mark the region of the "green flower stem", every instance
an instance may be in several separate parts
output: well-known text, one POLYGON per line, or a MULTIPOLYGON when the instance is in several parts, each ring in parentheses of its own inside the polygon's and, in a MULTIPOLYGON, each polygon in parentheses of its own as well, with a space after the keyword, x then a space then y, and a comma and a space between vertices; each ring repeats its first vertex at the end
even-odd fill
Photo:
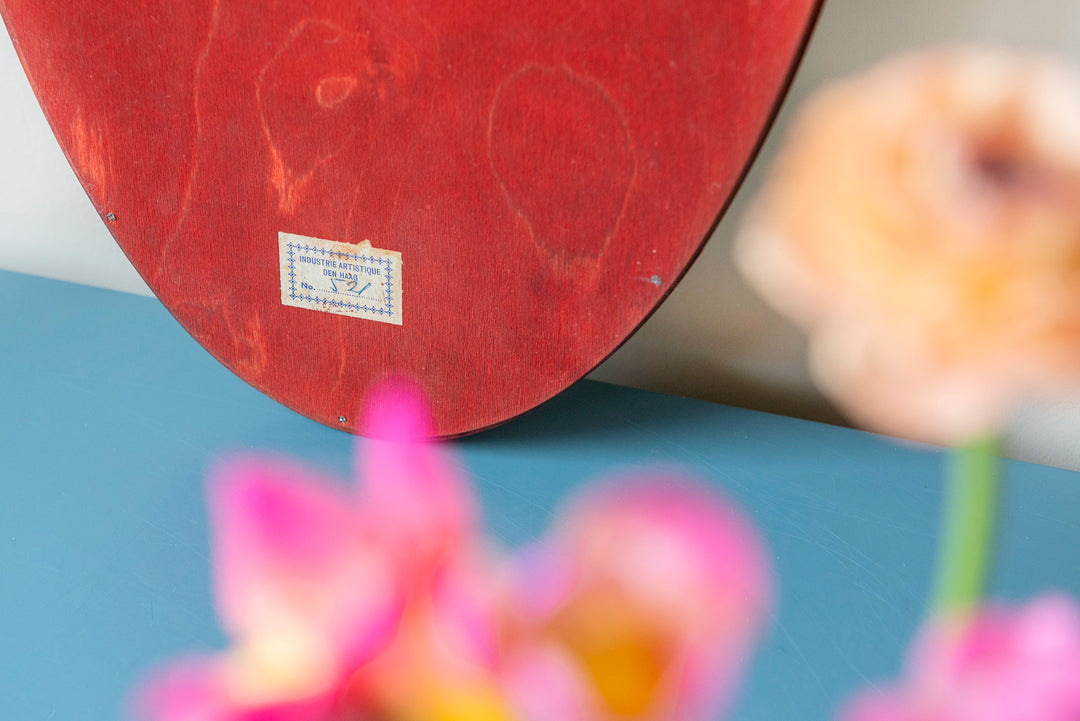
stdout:
POLYGON ((983 595, 988 574, 995 532, 998 489, 998 464, 996 439, 986 437, 954 450, 948 467, 947 494, 943 514, 935 593, 931 610, 934 614, 949 613, 962 613, 972 608, 983 595))

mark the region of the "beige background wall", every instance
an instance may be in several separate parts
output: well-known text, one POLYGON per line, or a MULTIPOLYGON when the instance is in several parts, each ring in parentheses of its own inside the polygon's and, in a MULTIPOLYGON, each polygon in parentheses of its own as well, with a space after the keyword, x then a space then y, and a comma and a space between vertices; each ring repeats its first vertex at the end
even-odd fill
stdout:
MULTIPOLYGON (((829 422, 843 422, 811 385, 805 367, 805 351, 802 335, 760 303, 742 282, 730 263, 731 240, 747 201, 757 189, 793 113, 810 92, 830 79, 851 74, 903 49, 954 42, 994 42, 1054 53, 1080 63, 1080 1, 1069 0, 827 0, 815 33, 782 111, 751 172, 701 256, 669 298, 632 339, 591 375, 595 379, 829 422)), ((1008 452, 1016 457, 1080 470, 1080 393, 1022 410, 1011 427, 1008 452)))
MULTIPOLYGON (((1075 0, 828 0, 786 105, 757 163, 707 247, 672 295, 640 331, 590 376, 599 380, 831 422, 842 422, 811 385, 805 371, 802 336, 765 307, 745 288, 730 263, 730 241, 747 198, 751 196, 785 129, 792 111, 813 89, 829 79, 852 73, 896 51, 916 46, 956 41, 1006 43, 1064 55, 1080 63, 1080 3, 1075 0)), ((0 234, 0 267, 144 294, 149 291, 123 258, 64 161, 38 108, 7 38, 0 39, 0 234)), ((1025 409, 1012 425, 1009 451, 1015 457, 1080 469, 1080 394, 1025 409)))

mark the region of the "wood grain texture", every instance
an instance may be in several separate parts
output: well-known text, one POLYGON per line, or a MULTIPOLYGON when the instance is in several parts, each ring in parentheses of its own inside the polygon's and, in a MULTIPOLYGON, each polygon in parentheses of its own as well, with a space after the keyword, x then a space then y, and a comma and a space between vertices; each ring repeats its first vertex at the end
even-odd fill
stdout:
POLYGON ((59 5, 23 0, 0 0, 0 10, 52 128, 88 194, 126 254, 162 302, 195 339, 241 378, 296 411, 328 425, 362 432, 354 418, 368 388, 388 374, 418 379, 435 403, 439 434, 456 436, 499 423, 540 404, 588 372, 632 333, 685 272, 740 180, 776 108, 818 9, 817 0, 597 0, 581 3, 336 1, 168 0, 75 0, 59 5), (277 239, 281 232, 401 252, 403 271, 402 326, 282 305, 277 239))

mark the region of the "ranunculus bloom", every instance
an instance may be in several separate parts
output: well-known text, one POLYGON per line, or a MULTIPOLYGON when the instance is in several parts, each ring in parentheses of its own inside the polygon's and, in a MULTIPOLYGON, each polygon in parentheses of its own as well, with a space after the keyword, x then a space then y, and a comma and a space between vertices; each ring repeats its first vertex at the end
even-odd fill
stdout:
POLYGON ((550 535, 521 554, 511 585, 511 601, 505 606, 505 678, 518 712, 525 721, 603 721, 611 719, 678 721, 713 718, 729 698, 771 603, 771 576, 763 545, 751 526, 731 507, 706 489, 662 477, 642 477, 595 487, 573 500, 556 520, 550 535))
POLYGON ((810 331, 811 366, 821 387, 856 420, 885 433, 944 443, 958 443, 997 429, 1019 396, 1073 382, 1080 371, 1080 74, 1052 60, 987 49, 948 49, 903 57, 822 90, 802 111, 737 242, 737 258, 747 278, 780 310, 810 331))
POLYGON ((1018 608, 988 606, 965 618, 940 619, 931 623, 916 641, 904 678, 896 687, 871 690, 854 699, 841 715, 842 721, 1076 721, 1080 716, 1080 611, 1072 598, 1052 594, 1018 608))
MULTIPOLYGON (((367 407, 384 439, 365 441, 357 474, 363 483, 351 493, 336 479, 322 477, 284 458, 245 456, 225 460, 210 473, 209 488, 217 611, 234 645, 221 655, 184 660, 150 680, 136 701, 138 716, 159 721, 326 721, 386 715, 398 701, 373 679, 385 669, 388 656, 418 664, 436 645, 414 648, 418 636, 438 633, 458 640, 453 661, 439 662, 445 681, 458 682, 458 697, 470 688, 461 680, 479 666, 470 655, 481 656, 491 640, 473 634, 475 608, 438 590, 461 582, 457 576, 497 573, 485 568, 470 487, 441 448, 420 441, 429 431, 421 398, 404 386, 394 384, 379 391, 367 407), (454 602, 439 603, 444 594, 454 602)), ((423 684, 419 673, 409 694, 431 701, 423 710, 430 719, 441 718, 428 707, 448 703, 423 684)), ((489 696, 494 682, 474 685, 489 696)))
POLYGON ((165 721, 236 721, 265 718, 280 721, 331 719, 343 684, 353 669, 379 654, 392 639, 405 604, 405 589, 391 558, 378 547, 365 529, 363 508, 339 486, 283 459, 238 457, 219 465, 211 476, 209 489, 218 613, 224 628, 235 641, 230 649, 216 656, 185 661, 162 673, 145 688, 138 702, 140 716, 165 721))

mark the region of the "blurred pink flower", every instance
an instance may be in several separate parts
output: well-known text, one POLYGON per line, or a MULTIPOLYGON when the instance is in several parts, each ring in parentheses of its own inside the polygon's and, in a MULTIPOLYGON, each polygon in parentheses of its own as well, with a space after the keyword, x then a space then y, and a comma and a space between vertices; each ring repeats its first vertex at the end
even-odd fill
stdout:
POLYGON ((442 447, 420 441, 431 430, 420 396, 401 384, 379 390, 369 401, 365 428, 377 431, 379 440, 358 440, 357 476, 364 482, 354 491, 281 458, 240 456, 216 466, 209 485, 217 610, 233 646, 220 654, 180 661, 150 679, 136 700, 139 717, 154 721, 353 721, 360 718, 399 721, 606 721, 610 719, 698 721, 728 698, 770 603, 770 577, 764 551, 752 528, 733 509, 703 488, 654 478, 588 490, 571 503, 551 534, 511 563, 482 538, 475 499, 465 477, 442 447))
POLYGON ((358 438, 354 472, 363 482, 363 502, 367 511, 366 524, 383 548, 390 551, 398 562, 406 564, 412 574, 431 574, 444 561, 478 536, 479 513, 470 483, 445 446, 422 441, 433 436, 434 426, 425 399, 415 387, 403 381, 392 381, 377 387, 365 402, 363 425, 376 439, 358 438))
POLYGON ((591 488, 568 504, 548 537, 519 555, 505 612, 505 673, 508 691, 524 721, 601 721, 609 719, 647 719, 685 721, 714 717, 730 696, 771 604, 771 574, 765 550, 753 527, 732 507, 704 488, 663 477, 637 477, 591 488))
POLYGON ((216 604, 221 623, 234 642, 229 650, 211 658, 187 660, 153 680, 139 699, 141 716, 166 721, 223 721, 235 719, 327 719, 351 670, 373 658, 391 641, 403 610, 405 589, 391 560, 365 530, 363 507, 338 484, 283 459, 251 456, 228 459, 212 471, 209 484, 216 604))
POLYGON ((904 679, 894 687, 870 690, 856 697, 841 714, 842 721, 1075 721, 1080 718, 1080 610, 1074 600, 1062 595, 1049 595, 1018 608, 987 606, 970 616, 936 620, 928 625, 915 642, 904 679))
MULTIPOLYGON (((230 649, 214 657, 186 659, 154 677, 142 690, 136 702, 139 717, 161 721, 335 721, 350 714, 365 715, 386 701, 363 676, 396 647, 411 640, 412 632, 402 628, 436 609, 437 587, 451 585, 459 567, 478 574, 474 506, 469 487, 443 449, 421 441, 430 429, 422 399, 405 385, 384 386, 367 404, 370 426, 377 425, 384 439, 365 441, 358 476, 364 482, 350 494, 343 485, 280 457, 238 456, 221 463, 210 473, 208 499, 211 517, 216 607, 223 626, 234 642, 230 649)), ((459 601, 439 610, 437 622, 451 633, 457 624, 475 623, 468 605, 459 601)), ((480 654, 488 639, 473 641, 470 629, 456 633, 464 651, 480 654)))
POLYGON ((999 430, 1009 411, 1025 396, 1076 383, 1080 371, 1080 72, 1051 59, 986 48, 957 48, 906 55, 821 90, 800 112, 736 243, 737 259, 745 275, 776 308, 809 331, 811 368, 818 383, 854 420, 892 435, 958 445, 999 430))

